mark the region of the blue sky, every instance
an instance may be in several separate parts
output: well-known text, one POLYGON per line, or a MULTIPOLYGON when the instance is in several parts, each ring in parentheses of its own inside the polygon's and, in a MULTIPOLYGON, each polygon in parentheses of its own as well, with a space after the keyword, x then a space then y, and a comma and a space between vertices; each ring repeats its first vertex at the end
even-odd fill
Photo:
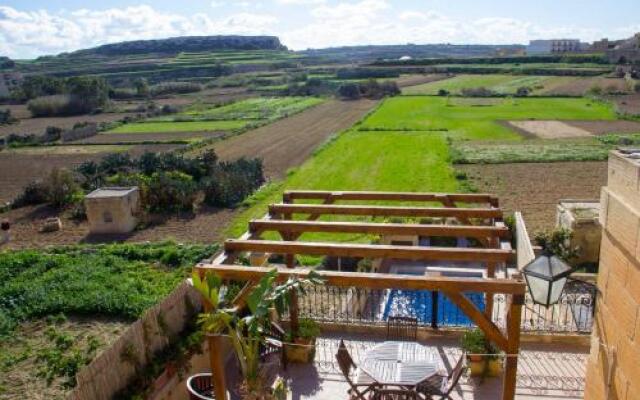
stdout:
POLYGON ((257 0, 216 0, 194 1, 156 0, 148 3, 119 0, 106 2, 71 0, 56 1, 32 0, 4 0, 0 6, 0 53, 15 58, 26 58, 74 50, 117 41, 188 35, 231 34, 271 34, 279 36, 286 46, 295 49, 364 44, 439 43, 527 43, 529 39, 562 37, 579 38, 588 42, 603 37, 617 38, 627 37, 640 29, 638 0, 621 0, 612 5, 602 1, 554 0, 521 1, 491 0, 480 1, 460 0, 408 0, 402 1, 380 0, 257 0))

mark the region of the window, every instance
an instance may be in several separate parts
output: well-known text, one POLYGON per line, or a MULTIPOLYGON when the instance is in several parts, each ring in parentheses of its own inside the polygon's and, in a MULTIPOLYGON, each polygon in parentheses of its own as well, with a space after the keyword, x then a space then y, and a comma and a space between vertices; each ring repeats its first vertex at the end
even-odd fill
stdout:
POLYGON ((112 223, 113 221, 113 217, 110 211, 105 211, 103 214, 103 219, 105 223, 112 223))

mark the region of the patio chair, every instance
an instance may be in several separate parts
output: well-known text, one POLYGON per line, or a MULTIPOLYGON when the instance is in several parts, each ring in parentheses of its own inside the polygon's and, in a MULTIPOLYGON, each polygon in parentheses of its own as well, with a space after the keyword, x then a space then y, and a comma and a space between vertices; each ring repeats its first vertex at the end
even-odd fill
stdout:
POLYGON ((387 340, 392 340, 396 341, 400 340, 409 341, 415 341, 417 338, 418 319, 414 317, 394 316, 389 316, 387 322, 387 340))
POLYGON ((213 400, 214 398, 212 379, 211 373, 201 373, 191 376, 188 380, 186 385, 188 391, 190 400, 213 400))
POLYGON ((463 353, 448 376, 444 377, 437 377, 437 379, 430 378, 417 385, 417 391, 419 393, 427 398, 439 398, 440 400, 451 399, 451 394, 457 385, 465 369, 464 365, 464 361, 466 357, 466 353, 463 353))
POLYGON ((418 396, 415 390, 407 389, 400 389, 378 388, 374 388, 373 391, 372 400, 418 400, 418 396))
POLYGON ((378 385, 371 377, 356 366, 343 340, 341 339, 336 357, 341 371, 350 387, 348 392, 352 399, 367 400, 365 396, 378 385))

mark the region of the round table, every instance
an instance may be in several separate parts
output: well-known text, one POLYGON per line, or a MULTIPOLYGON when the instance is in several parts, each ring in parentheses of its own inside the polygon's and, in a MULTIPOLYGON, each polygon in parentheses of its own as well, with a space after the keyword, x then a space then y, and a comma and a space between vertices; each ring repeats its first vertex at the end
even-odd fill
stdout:
POLYGON ((440 375, 441 368, 436 353, 430 348, 414 342, 387 341, 373 347, 364 354, 360 366, 364 372, 371 376, 374 380, 384 385, 391 385, 409 387, 415 386, 419 383, 436 375, 440 375))

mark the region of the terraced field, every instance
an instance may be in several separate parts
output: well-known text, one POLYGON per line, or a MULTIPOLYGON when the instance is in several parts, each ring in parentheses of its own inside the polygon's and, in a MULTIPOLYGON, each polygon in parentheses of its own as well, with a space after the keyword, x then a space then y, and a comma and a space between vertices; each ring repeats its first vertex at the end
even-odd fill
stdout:
POLYGON ((506 75, 495 74, 483 75, 467 75, 461 74, 448 79, 440 80, 419 85, 404 88, 402 92, 406 95, 436 95, 441 90, 445 90, 453 94, 461 94, 462 89, 476 88, 483 87, 502 94, 514 94, 519 87, 528 87, 535 88, 544 84, 551 77, 537 76, 528 76, 506 75))

